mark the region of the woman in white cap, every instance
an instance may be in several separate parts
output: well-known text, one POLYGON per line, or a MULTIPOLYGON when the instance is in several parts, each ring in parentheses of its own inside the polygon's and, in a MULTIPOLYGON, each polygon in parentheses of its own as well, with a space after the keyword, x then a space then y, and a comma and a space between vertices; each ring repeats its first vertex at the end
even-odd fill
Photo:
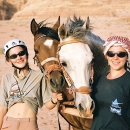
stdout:
POLYGON ((130 60, 130 54, 129 50, 130 46, 130 42, 128 38, 120 36, 113 36, 108 38, 104 45, 104 54, 107 60, 110 67, 110 71, 106 74, 101 75, 98 79, 93 85, 93 97, 95 101, 96 106, 95 107, 93 122, 91 130, 130 130, 130 74, 129 70, 130 60))
POLYGON ((40 70, 37 71, 33 70, 29 67, 28 60, 28 51, 26 46, 24 42, 18 39, 14 39, 7 42, 4 47, 4 52, 6 59, 6 61, 10 62, 14 68, 14 71, 9 73, 5 74, 2 78, 0 89, 0 130, 38 130, 37 120, 36 115, 37 117, 38 108, 43 106, 43 103, 49 109, 51 109, 55 107, 57 100, 62 100, 62 96, 61 94, 51 93, 50 88, 42 74, 40 70))

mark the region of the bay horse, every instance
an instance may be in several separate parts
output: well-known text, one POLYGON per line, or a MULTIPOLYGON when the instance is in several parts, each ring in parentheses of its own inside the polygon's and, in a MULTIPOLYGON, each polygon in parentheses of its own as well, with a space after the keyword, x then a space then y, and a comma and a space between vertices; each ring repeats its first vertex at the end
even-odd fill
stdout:
MULTIPOLYGON (((66 91, 65 85, 66 87, 67 85, 67 84, 63 75, 60 68, 59 67, 59 63, 57 57, 56 59, 58 45, 60 42, 60 40, 58 36, 58 29, 60 25, 60 17, 58 17, 58 19, 56 23, 54 24, 52 28, 48 27, 47 26, 46 20, 42 21, 39 23, 36 22, 35 19, 32 19, 30 26, 31 31, 34 37, 34 53, 35 51, 34 61, 36 61, 38 66, 43 74, 44 74, 45 78, 49 81, 51 87, 51 91, 54 92, 62 92, 64 97, 64 100, 72 99, 74 97, 66 91)), ((71 116, 70 114, 69 116, 71 116)))
POLYGON ((54 27, 47 27, 48 22, 47 24, 46 20, 42 21, 39 23, 36 22, 35 19, 32 19, 30 26, 32 34, 33 34, 34 38, 34 49, 35 53, 34 60, 35 62, 36 60, 37 64, 41 70, 41 72, 42 72, 52 88, 57 89, 62 89, 63 86, 64 88, 65 81, 64 77, 58 65, 58 59, 56 57, 56 53, 58 45, 60 40, 58 36, 58 29, 60 25, 60 17, 58 17, 58 19, 54 25, 52 26, 54 27))
POLYGON ((58 59, 67 82, 69 86, 67 89, 69 90, 67 94, 65 95, 73 93, 74 102, 73 104, 70 100, 72 99, 69 99, 70 103, 66 103, 63 101, 61 110, 60 111, 61 115, 66 118, 66 119, 73 127, 74 125, 73 130, 90 130, 92 122, 93 116, 93 112, 95 105, 93 100, 90 95, 91 91, 91 85, 96 78, 102 73, 107 71, 108 69, 106 60, 103 53, 103 44, 106 42, 98 36, 94 34, 91 32, 92 28, 90 25, 90 21, 88 16, 87 21, 82 20, 80 17, 78 19, 75 15, 73 19, 68 18, 66 23, 59 27, 58 32, 58 34, 60 38, 60 43, 58 46, 58 59), (69 105, 72 103, 74 107, 70 109, 67 105, 71 106, 69 105))

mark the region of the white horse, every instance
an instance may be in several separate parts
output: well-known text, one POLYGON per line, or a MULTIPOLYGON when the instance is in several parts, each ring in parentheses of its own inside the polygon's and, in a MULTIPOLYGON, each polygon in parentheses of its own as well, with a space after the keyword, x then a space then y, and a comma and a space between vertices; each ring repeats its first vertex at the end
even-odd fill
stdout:
MULTIPOLYGON (((66 23, 61 26, 60 27, 58 32, 60 39, 60 43, 58 51, 58 55, 61 66, 62 69, 67 82, 69 86, 69 93, 73 92, 73 93, 75 100, 75 105, 78 111, 79 111, 79 115, 82 117, 92 118, 93 114, 92 113, 95 107, 94 102, 90 95, 91 91, 91 85, 92 81, 96 79, 104 70, 104 68, 106 65, 106 61, 102 52, 103 46, 101 45, 105 42, 100 37, 93 34, 90 30, 91 30, 89 18, 88 18, 86 22, 75 16, 74 15, 74 20, 68 19, 66 23)), ((68 108, 68 113, 66 110, 66 113, 73 114, 74 116, 75 112, 76 111, 70 112, 68 108)))

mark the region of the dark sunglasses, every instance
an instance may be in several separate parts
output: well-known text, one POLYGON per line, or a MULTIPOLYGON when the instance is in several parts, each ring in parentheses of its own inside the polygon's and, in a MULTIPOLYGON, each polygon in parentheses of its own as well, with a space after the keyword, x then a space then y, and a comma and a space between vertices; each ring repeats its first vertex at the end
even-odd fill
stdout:
POLYGON ((107 54, 109 57, 113 57, 117 54, 118 57, 122 58, 126 56, 128 56, 127 52, 115 52, 117 53, 110 51, 108 51, 107 54))
POLYGON ((21 51, 17 54, 11 54, 13 55, 9 56, 9 59, 14 59, 18 57, 16 56, 22 56, 26 54, 26 52, 25 51, 21 51))

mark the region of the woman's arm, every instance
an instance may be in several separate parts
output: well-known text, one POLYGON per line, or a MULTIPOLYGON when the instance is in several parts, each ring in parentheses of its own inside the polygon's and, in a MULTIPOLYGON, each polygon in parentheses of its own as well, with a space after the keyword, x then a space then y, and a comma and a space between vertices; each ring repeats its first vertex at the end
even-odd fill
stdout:
POLYGON ((3 119, 7 111, 7 110, 5 106, 1 106, 0 104, 0 130, 1 128, 3 123, 3 119))
POLYGON ((52 93, 52 97, 51 100, 45 103, 46 108, 50 110, 54 108, 57 104, 58 99, 59 101, 62 100, 63 100, 62 93, 52 93))
POLYGON ((2 125, 3 123, 3 119, 5 115, 7 112, 7 105, 6 98, 8 97, 7 90, 6 86, 7 86, 8 81, 6 75, 3 75, 1 80, 0 91, 0 130, 1 130, 2 125))

